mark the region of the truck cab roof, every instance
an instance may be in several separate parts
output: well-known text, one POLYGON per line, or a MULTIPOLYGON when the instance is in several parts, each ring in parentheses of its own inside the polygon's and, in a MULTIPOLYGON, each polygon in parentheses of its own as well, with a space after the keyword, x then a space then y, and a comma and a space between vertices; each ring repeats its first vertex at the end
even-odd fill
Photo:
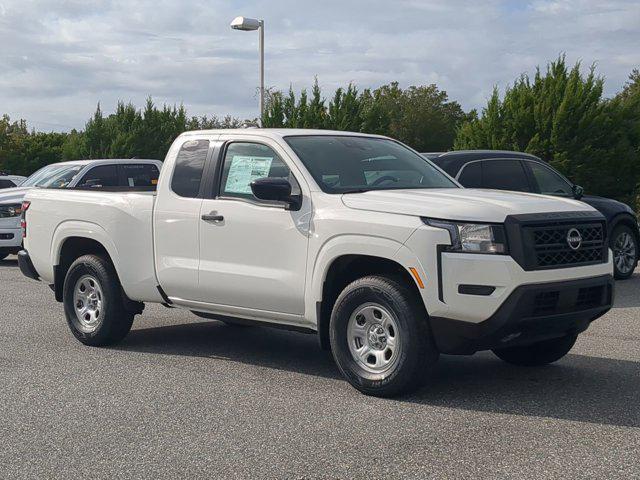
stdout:
POLYGON ((320 136, 353 136, 368 137, 389 138, 381 135, 380 135, 332 130, 312 129, 282 128, 254 128, 250 129, 244 128, 240 129, 221 129, 199 130, 185 132, 181 134, 181 137, 212 135, 252 135, 261 136, 274 139, 279 139, 290 136, 309 136, 313 135, 320 136))
POLYGON ((111 164, 130 163, 142 163, 157 164, 162 162, 158 160, 148 159, 141 159, 133 158, 131 159, 95 159, 73 160, 62 162, 55 163, 58 165, 84 165, 82 166, 91 165, 111 164))

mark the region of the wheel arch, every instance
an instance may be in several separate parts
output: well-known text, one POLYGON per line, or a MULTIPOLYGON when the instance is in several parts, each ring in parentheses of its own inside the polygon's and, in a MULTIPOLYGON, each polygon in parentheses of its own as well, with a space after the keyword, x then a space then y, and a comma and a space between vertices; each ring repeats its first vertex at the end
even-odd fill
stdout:
POLYGON ((640 243, 640 232, 638 229, 638 225, 632 215, 627 213, 620 213, 612 218, 609 224, 609 231, 610 241, 612 241, 613 232, 618 226, 623 225, 629 227, 635 235, 637 241, 640 243))
POLYGON ((57 301, 62 301, 62 294, 64 279, 69 268, 76 259, 84 255, 93 254, 104 256, 114 267, 120 279, 120 270, 117 260, 117 249, 100 225, 74 221, 61 224, 54 233, 51 251, 51 263, 54 268, 54 280, 53 287, 55 295, 57 301))
POLYGON ((358 253, 345 253, 333 258, 324 271, 321 293, 316 302, 316 314, 318 335, 321 348, 330 350, 329 327, 332 310, 339 295, 346 286, 359 278, 370 275, 392 275, 401 277, 415 290, 416 294, 420 296, 417 286, 409 271, 396 260, 387 256, 381 256, 358 253))

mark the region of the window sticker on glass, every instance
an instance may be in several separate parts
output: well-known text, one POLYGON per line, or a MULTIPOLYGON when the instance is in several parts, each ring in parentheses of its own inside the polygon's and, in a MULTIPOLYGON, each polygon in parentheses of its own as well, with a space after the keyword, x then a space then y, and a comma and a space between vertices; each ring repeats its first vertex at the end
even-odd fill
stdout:
POLYGON ((224 191, 230 193, 251 194, 251 182, 259 178, 268 177, 273 159, 272 157, 240 156, 234 156, 230 166, 224 191))

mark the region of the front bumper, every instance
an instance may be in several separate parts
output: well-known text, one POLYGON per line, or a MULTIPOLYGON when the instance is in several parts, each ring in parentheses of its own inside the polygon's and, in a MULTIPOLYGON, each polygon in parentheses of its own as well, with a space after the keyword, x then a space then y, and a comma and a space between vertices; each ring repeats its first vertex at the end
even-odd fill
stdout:
POLYGON ((514 289, 494 314, 484 321, 475 323, 443 317, 430 317, 432 330, 436 344, 440 352, 450 354, 471 354, 477 351, 529 344, 551 338, 563 336, 569 333, 579 333, 587 329, 591 322, 606 313, 612 306, 614 295, 614 284, 612 275, 603 275, 595 277, 568 281, 522 285, 514 289))

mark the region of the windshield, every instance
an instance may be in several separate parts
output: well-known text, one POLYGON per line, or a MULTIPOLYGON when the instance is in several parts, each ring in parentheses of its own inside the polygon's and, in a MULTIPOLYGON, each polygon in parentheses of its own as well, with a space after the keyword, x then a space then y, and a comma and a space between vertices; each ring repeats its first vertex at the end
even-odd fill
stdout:
POLYGON ((82 165, 54 165, 56 164, 44 167, 33 174, 20 186, 25 187, 61 188, 66 188, 83 167, 82 165))
POLYGON ((453 181, 421 156, 393 140, 369 137, 315 135, 317 136, 290 136, 285 139, 325 193, 345 193, 375 190, 443 188, 459 188, 453 181))

